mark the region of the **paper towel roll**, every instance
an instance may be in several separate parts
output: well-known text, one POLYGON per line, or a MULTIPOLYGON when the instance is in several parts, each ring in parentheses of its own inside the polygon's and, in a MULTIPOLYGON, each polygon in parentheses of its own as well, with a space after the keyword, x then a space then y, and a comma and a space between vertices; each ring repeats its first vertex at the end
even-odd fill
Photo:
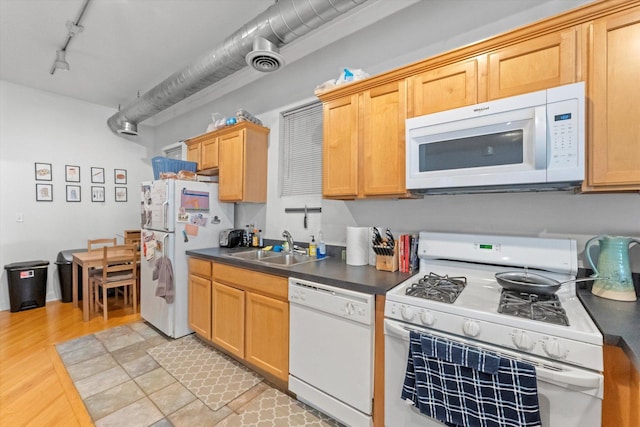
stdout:
POLYGON ((357 266, 368 265, 369 261, 369 227, 347 227, 347 247, 346 262, 348 265, 357 266))

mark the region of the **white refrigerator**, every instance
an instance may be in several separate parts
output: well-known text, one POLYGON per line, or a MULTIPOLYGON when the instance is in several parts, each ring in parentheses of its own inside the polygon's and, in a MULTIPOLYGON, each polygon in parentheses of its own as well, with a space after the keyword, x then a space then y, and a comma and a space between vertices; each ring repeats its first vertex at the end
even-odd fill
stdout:
POLYGON ((218 184, 192 181, 174 180, 170 179, 142 182, 141 219, 141 228, 140 305, 141 317, 169 337, 178 338, 193 332, 188 325, 188 258, 184 251, 219 246, 219 231, 234 227, 234 205, 230 203, 219 203, 218 198, 218 184), (162 285, 157 295, 159 284, 165 285, 167 281, 167 259, 172 267, 173 287, 170 297, 162 285))

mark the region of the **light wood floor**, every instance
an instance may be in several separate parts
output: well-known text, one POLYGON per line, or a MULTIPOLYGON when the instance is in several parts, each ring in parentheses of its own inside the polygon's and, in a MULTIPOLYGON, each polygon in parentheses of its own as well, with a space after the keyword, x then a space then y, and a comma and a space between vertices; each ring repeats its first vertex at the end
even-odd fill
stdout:
POLYGON ((93 424, 54 347, 58 343, 120 325, 140 320, 140 314, 132 314, 131 307, 109 310, 109 320, 105 323, 101 315, 93 315, 89 322, 82 322, 82 312, 80 308, 73 308, 71 303, 49 302, 44 307, 13 313, 6 311, 0 311, 0 426, 89 426, 93 424))

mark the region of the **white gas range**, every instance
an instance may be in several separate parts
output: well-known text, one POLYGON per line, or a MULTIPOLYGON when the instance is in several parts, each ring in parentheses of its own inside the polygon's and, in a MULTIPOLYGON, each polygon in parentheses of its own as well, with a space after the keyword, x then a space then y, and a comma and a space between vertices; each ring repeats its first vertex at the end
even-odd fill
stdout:
POLYGON ((385 426, 441 425, 436 420, 426 417, 400 399, 407 364, 409 331, 414 331, 441 337, 496 352, 511 358, 529 362, 536 367, 542 425, 585 426, 600 425, 603 384, 602 371, 603 367, 602 336, 577 297, 574 283, 564 283, 551 297, 532 294, 506 294, 496 280, 495 273, 507 271, 532 271, 561 282, 574 279, 577 272, 577 257, 576 242, 569 239, 553 239, 422 232, 420 236, 418 251, 420 262, 419 272, 387 293, 385 307, 385 426), (501 300, 509 300, 509 304, 501 306, 501 300))

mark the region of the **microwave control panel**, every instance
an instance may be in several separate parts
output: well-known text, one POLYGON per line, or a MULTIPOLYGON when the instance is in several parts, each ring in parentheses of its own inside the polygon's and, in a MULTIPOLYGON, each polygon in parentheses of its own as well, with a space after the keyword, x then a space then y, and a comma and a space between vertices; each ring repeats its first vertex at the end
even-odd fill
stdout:
POLYGON ((578 165, 580 152, 579 147, 578 101, 574 99, 565 101, 547 104, 547 123, 548 141, 549 145, 548 150, 548 169, 557 169, 574 168, 578 165))

